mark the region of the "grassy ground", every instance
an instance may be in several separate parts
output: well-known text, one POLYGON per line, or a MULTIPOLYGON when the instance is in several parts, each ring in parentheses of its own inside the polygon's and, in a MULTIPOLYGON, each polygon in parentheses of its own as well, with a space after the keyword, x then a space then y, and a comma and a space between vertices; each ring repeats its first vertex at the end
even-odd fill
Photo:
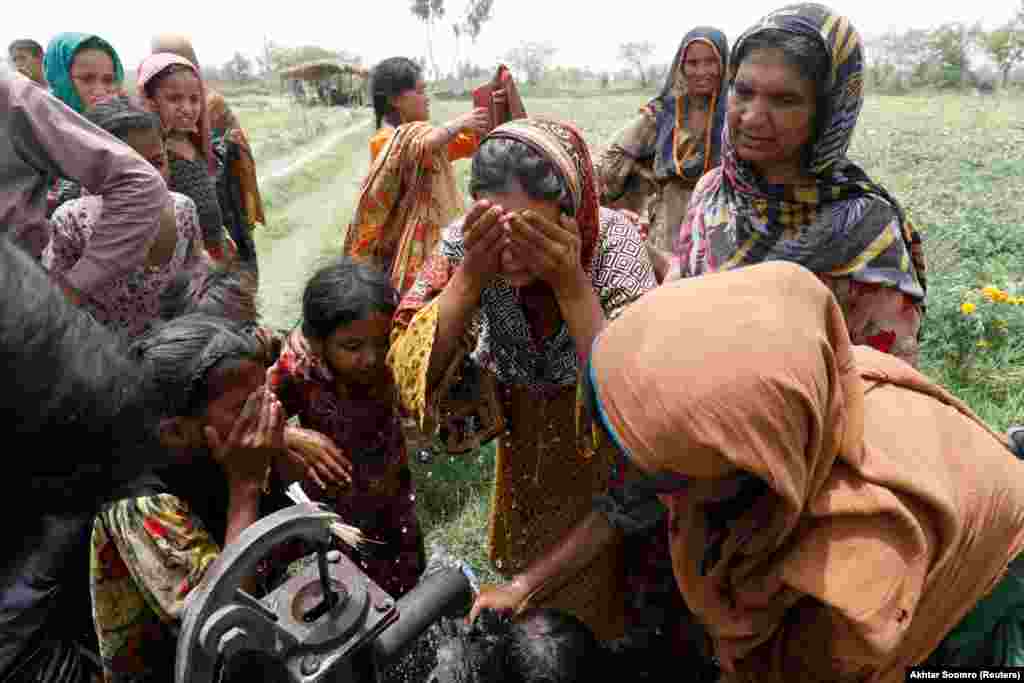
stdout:
MULTIPOLYGON (((1024 293, 1024 98, 940 95, 868 98, 850 154, 903 204, 924 235, 929 264, 929 304, 923 341, 922 368, 961 397, 998 430, 1024 419, 1024 306, 1013 307, 979 298, 978 288, 992 284, 1018 297, 1024 293), (959 306, 970 297, 979 304, 977 314, 963 315, 959 306)), ((270 227, 257 237, 262 267, 263 312, 271 323, 288 326, 298 318, 298 302, 304 280, 321 256, 336 254, 366 165, 368 128, 339 142, 329 153, 283 183, 270 187, 270 227)), ((485 552, 488 505, 494 462, 492 448, 471 456, 437 456, 430 464, 415 464, 420 516, 431 542, 439 542, 456 555, 469 561, 484 581, 494 579, 485 552)), ((525 98, 529 113, 575 121, 595 153, 644 101, 643 94, 614 94, 600 97, 525 98)), ((257 146, 278 126, 289 126, 289 115, 257 108, 242 113, 245 125, 253 121, 257 146)), ((469 100, 435 100, 432 111, 440 123, 469 108, 469 100)), ((457 162, 457 179, 464 192, 468 181, 469 162, 457 162)))

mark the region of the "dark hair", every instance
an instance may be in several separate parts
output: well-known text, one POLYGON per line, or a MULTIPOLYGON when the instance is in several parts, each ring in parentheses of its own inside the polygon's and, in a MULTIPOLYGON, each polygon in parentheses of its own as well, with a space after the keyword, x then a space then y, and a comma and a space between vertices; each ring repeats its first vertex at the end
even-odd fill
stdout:
POLYGON ((373 105, 376 117, 376 127, 380 128, 383 120, 387 119, 393 123, 398 123, 390 118, 396 112, 390 102, 390 98, 397 96, 406 91, 415 88, 422 74, 422 70, 418 64, 412 60, 404 57, 393 57, 382 61, 372 69, 370 76, 373 105))
POLYGON ((190 314, 161 324, 133 343, 129 352, 136 358, 147 363, 153 373, 155 385, 164 398, 164 416, 201 416, 214 398, 210 380, 213 371, 229 371, 245 361, 264 363, 263 351, 255 338, 244 330, 243 325, 226 319, 202 314, 190 314))
POLYGON ((740 42, 733 59, 737 69, 748 56, 757 51, 779 51, 787 64, 798 72, 801 78, 813 84, 815 94, 814 133, 803 153, 804 168, 809 166, 814 146, 823 133, 831 118, 828 84, 831 67, 831 59, 823 43, 810 37, 778 29, 765 29, 754 34, 740 42))
POLYGON ((510 181, 515 178, 531 199, 559 202, 562 211, 571 216, 575 214, 572 199, 564 179, 551 162, 525 143, 507 138, 489 138, 482 143, 473 158, 470 182, 470 192, 475 198, 479 193, 494 192, 507 192, 511 189, 510 181))
POLYGON ((607 671, 609 654, 586 625, 576 617, 556 609, 533 608, 512 619, 502 616, 491 610, 484 610, 470 626, 447 624, 441 625, 446 641, 438 651, 438 664, 428 683, 578 683, 600 680, 607 671))
POLYGON ((260 320, 255 296, 256 287, 253 276, 250 272, 231 267, 208 266, 202 263, 191 270, 180 273, 169 283, 160 296, 160 316, 164 321, 195 313, 199 313, 224 318, 241 323, 255 323, 260 320))
POLYGON ((159 117, 155 114, 147 111, 138 106, 127 96, 121 95, 102 101, 86 113, 85 117, 97 126, 118 137, 122 137, 125 132, 140 130, 153 130, 159 133, 162 129, 159 117))
POLYGON ((65 298, 42 268, 5 236, 0 239, 0 365, 5 368, 9 389, 0 396, 0 421, 11 438, 45 457, 20 457, 14 469, 18 476, 25 475, 28 491, 13 486, 27 496, 17 498, 52 512, 63 510, 91 511, 118 485, 138 476, 148 465, 159 464, 166 457, 154 440, 160 405, 143 367, 129 359, 118 338, 65 298))
POLYGON ((195 70, 188 66, 178 63, 173 63, 164 68, 147 81, 143 89, 147 97, 151 99, 155 98, 158 90, 163 81, 174 74, 185 72, 195 75, 195 70))
POLYGON ((362 320, 375 313, 392 314, 398 306, 399 298, 386 273, 343 257, 319 269, 308 282, 303 293, 302 306, 302 332, 307 338, 325 340, 339 327, 358 320, 362 320))
POLYGON ((511 683, 568 683, 598 680, 602 676, 604 652, 594 633, 581 621, 573 615, 553 609, 534 608, 522 613, 512 623, 506 649, 506 682, 511 683))
POLYGON ((8 52, 9 57, 13 59, 15 52, 19 50, 29 51, 34 56, 40 58, 44 57, 44 49, 42 45, 36 41, 31 39, 19 39, 9 43, 8 52))

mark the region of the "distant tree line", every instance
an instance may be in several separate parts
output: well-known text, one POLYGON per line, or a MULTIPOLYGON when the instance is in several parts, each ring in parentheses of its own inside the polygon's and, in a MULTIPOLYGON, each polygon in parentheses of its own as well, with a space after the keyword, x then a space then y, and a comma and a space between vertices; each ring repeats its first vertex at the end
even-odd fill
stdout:
POLYGON ((961 89, 973 87, 987 89, 998 85, 1005 87, 1024 76, 1021 70, 1024 65, 1024 0, 1016 15, 1003 25, 991 31, 984 31, 980 24, 948 23, 930 30, 916 29, 889 33, 867 41, 867 87, 880 92, 898 93, 921 87, 961 89))

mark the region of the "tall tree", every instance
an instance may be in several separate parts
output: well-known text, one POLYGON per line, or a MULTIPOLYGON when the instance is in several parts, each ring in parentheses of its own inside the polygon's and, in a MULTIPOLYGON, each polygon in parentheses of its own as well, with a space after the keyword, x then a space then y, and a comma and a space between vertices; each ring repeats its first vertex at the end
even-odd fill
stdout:
POLYGON ((933 58, 940 63, 943 71, 942 77, 944 84, 964 87, 971 75, 971 52, 978 44, 983 34, 980 24, 969 26, 960 22, 946 23, 931 33, 929 44, 933 58))
POLYGON ((536 85, 542 79, 550 61, 557 51, 553 45, 547 42, 535 42, 527 41, 512 49, 506 54, 506 58, 513 68, 526 75, 528 83, 536 85))
POLYGON ((433 51, 433 29, 435 22, 443 18, 445 14, 444 0, 411 0, 410 10, 415 17, 424 23, 426 30, 427 53, 433 72, 435 81, 439 76, 439 71, 433 51))
POLYGON ((464 27, 464 33, 475 43, 481 32, 484 25, 493 18, 493 0, 468 0, 466 8, 464 27))
POLYGON ((1024 62, 1024 0, 1022 0, 1022 6, 1014 20, 984 36, 983 42, 985 50, 995 63, 997 68, 1002 75, 1002 85, 1004 89, 1008 83, 1010 74, 1016 65, 1024 62))
POLYGON ((637 41, 620 44, 619 49, 619 59, 627 63, 637 70, 640 77, 641 87, 646 88, 648 83, 647 72, 647 65, 655 49, 654 43, 650 41, 637 41))

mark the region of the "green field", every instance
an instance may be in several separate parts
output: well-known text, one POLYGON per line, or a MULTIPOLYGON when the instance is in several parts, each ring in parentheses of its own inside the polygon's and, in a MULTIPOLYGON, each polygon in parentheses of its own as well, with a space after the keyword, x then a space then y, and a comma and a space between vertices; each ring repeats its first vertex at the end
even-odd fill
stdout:
MULTIPOLYGON (((929 298, 923 338, 923 369, 965 400, 997 430, 1024 419, 1024 306, 1017 301, 1024 289, 1024 98, 916 94, 908 97, 869 97, 850 154, 902 203, 923 234, 929 263, 929 298), (989 285, 1007 294, 986 296, 980 290, 989 285)), ((269 229, 257 237, 261 256, 263 312, 269 322, 288 327, 297 320, 302 283, 320 258, 336 253, 367 163, 366 141, 371 131, 368 121, 364 131, 345 139, 302 172, 267 191, 270 206, 269 229)), ((491 577, 483 551, 493 455, 487 451, 470 457, 439 456, 430 466, 417 466, 421 518, 433 539, 472 563, 485 579, 491 577)), ((643 95, 631 94, 584 98, 526 99, 528 112, 572 121, 580 128, 595 154, 643 102, 643 95)), ((251 129, 261 165, 271 164, 275 151, 271 138, 300 119, 295 111, 241 107, 240 116, 251 129)), ((469 107, 468 101, 434 101, 433 113, 441 123, 469 107)), ((470 163, 458 162, 458 179, 465 191, 470 163)))

